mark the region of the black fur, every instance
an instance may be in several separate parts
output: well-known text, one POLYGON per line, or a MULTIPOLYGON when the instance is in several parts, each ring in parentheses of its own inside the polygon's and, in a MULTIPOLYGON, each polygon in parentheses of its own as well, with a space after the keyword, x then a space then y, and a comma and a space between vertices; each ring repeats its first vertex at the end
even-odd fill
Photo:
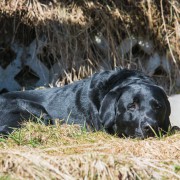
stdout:
POLYGON ((20 127, 22 121, 41 116, 45 124, 49 122, 53 123, 56 118, 70 124, 79 124, 83 126, 85 125, 93 130, 100 130, 105 129, 108 133, 133 137, 139 137, 143 138, 151 136, 155 136, 151 129, 152 127, 156 133, 160 127, 163 131, 167 131, 170 124, 169 120, 170 110, 170 106, 166 95, 162 88, 158 86, 148 77, 141 72, 123 69, 120 69, 112 71, 104 71, 99 73, 95 73, 92 77, 65 86, 61 88, 51 88, 43 90, 35 90, 20 92, 12 92, 4 94, 0 96, 0 133, 5 134, 10 133, 12 127, 20 127))

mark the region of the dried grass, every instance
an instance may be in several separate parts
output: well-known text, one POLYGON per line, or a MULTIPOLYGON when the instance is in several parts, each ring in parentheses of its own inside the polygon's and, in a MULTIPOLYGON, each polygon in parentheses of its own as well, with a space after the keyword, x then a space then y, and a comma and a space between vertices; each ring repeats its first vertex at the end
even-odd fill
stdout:
POLYGON ((29 123, 20 131, 18 131, 11 135, 8 139, 4 139, 0 144, 0 175, 12 179, 163 179, 180 179, 180 135, 179 133, 159 139, 152 138, 144 140, 130 139, 122 139, 114 137, 102 132, 93 133, 84 131, 78 126, 74 125, 62 125, 55 128, 38 124, 29 123))
POLYGON ((176 79, 179 75, 180 43, 180 24, 179 20, 180 4, 178 0, 169 0, 165 1, 159 0, 154 1, 150 0, 146 1, 142 0, 138 1, 130 0, 114 1, 56 1, 34 0, 2 0, 0 10, 1 17, 0 20, 4 25, 2 29, 2 34, 8 34, 8 37, 13 37, 8 41, 12 42, 17 39, 19 41, 25 43, 26 40, 29 44, 36 37, 39 52, 38 56, 48 67, 52 67, 54 63, 58 62, 62 71, 59 80, 56 85, 66 84, 92 74, 92 72, 102 69, 110 69, 119 66, 127 67, 133 69, 143 69, 136 55, 146 58, 147 54, 142 54, 137 49, 134 55, 133 50, 124 56, 121 55, 118 47, 124 38, 131 37, 143 38, 153 40, 154 44, 154 51, 158 51, 164 53, 168 56, 173 67, 173 72, 162 77, 157 77, 161 85, 168 84, 167 91, 171 93, 178 91, 174 85, 176 79), (7 32, 7 27, 10 27, 12 32, 7 32), (29 32, 29 40, 26 39, 29 32), (24 28, 29 30, 22 31, 24 28), (101 42, 98 42, 100 37, 101 42))

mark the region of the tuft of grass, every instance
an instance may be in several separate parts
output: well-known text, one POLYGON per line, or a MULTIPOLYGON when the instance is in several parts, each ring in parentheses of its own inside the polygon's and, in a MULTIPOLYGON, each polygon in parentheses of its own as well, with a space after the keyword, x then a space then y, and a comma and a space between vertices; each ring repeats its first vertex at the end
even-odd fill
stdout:
POLYGON ((176 173, 180 172, 180 163, 179 165, 175 165, 174 168, 176 173))
POLYGON ((11 180, 12 178, 8 175, 4 175, 6 176, 2 175, 0 178, 0 180, 11 180))

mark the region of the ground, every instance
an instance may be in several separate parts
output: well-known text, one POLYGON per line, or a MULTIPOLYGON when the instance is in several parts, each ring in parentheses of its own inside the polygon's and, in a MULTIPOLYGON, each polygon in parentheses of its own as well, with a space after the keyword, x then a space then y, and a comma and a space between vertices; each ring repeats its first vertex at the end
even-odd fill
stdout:
POLYGON ((61 125, 57 127, 40 125, 28 122, 23 129, 16 131, 7 138, 1 138, 0 147, 0 167, 1 179, 82 179, 180 179, 180 133, 176 132, 175 134, 166 137, 154 138, 150 138, 143 140, 124 138, 119 138, 115 136, 112 136, 104 132, 87 132, 87 130, 76 125, 61 125))

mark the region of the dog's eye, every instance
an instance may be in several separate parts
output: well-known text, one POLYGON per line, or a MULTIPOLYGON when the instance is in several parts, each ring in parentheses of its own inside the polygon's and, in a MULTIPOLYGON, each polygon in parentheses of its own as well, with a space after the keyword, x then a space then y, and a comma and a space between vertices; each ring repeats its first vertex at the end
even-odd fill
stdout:
POLYGON ((134 110, 136 108, 136 104, 134 102, 129 104, 128 103, 127 109, 130 110, 134 110))
POLYGON ((152 106, 152 108, 156 110, 161 108, 162 107, 161 104, 157 103, 159 102, 154 102, 152 106))
POLYGON ((139 106, 139 99, 136 97, 134 98, 132 103, 128 104, 127 109, 131 111, 132 111, 138 108, 139 106))

